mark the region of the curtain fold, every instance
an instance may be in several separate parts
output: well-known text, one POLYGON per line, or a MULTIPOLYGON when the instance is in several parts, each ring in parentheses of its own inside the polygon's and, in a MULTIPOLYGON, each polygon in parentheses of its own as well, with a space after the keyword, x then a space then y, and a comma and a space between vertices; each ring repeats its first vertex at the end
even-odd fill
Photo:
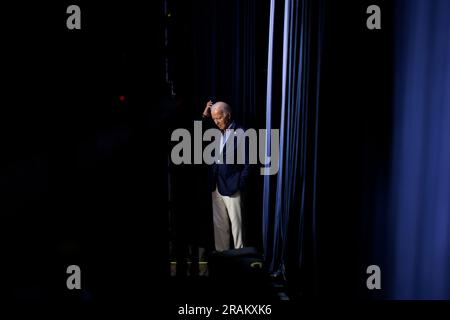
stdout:
MULTIPOLYGON (((321 12, 323 5, 322 1, 300 0, 287 0, 283 2, 272 0, 270 14, 266 117, 266 125, 267 129, 280 128, 280 138, 279 173, 274 177, 266 176, 264 182, 263 213, 263 236, 265 256, 270 272, 295 281, 304 268, 313 268, 315 261, 315 193, 317 146, 320 73, 320 59, 322 28, 321 12), (274 55, 274 43, 282 37, 282 54, 274 55), (281 93, 281 100, 276 99, 277 95, 271 94, 278 89, 281 93), (278 18, 283 20, 282 28, 276 27, 278 18), (275 71, 281 74, 281 82, 276 81, 275 71), (276 69, 277 64, 281 64, 281 68, 276 69), (278 124, 274 119, 280 119, 278 124)), ((266 146, 270 146, 270 136, 266 140, 266 146)))

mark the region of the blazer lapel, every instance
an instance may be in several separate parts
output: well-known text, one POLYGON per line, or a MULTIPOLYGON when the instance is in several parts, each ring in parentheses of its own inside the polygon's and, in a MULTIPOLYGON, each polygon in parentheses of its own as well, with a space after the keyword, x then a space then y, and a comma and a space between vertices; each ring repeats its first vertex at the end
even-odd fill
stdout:
MULTIPOLYGON (((225 161, 226 158, 227 140, 226 140, 223 148, 221 153, 223 161, 225 161)), ((236 124, 233 120, 232 122, 228 128, 227 130, 235 130, 236 126, 236 124)), ((233 137, 235 136, 231 133, 228 138, 231 139, 235 138, 233 137)), ((223 138, 226 138, 226 134, 225 137, 223 138)))

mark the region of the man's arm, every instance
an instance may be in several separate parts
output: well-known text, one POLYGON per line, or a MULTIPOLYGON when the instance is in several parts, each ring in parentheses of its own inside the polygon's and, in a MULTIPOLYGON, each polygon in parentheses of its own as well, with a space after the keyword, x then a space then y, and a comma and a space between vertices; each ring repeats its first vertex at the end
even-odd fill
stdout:
POLYGON ((206 130, 210 128, 213 128, 214 126, 211 115, 211 108, 213 104, 212 100, 208 101, 204 110, 202 114, 202 121, 204 130, 206 130))
POLYGON ((208 101, 204 110, 202 114, 202 118, 204 119, 211 118, 211 108, 213 104, 212 100, 208 101))

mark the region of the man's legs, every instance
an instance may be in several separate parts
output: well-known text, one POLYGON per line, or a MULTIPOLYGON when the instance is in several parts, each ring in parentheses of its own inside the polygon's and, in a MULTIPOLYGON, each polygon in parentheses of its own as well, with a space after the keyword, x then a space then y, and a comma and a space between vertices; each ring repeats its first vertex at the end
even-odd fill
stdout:
POLYGON ((221 196, 225 204, 231 224, 231 228, 234 242, 234 247, 237 249, 243 247, 243 239, 242 216, 242 203, 240 190, 231 196, 221 196))
POLYGON ((212 196, 213 218, 214 228, 215 248, 217 251, 221 251, 228 250, 230 241, 229 235, 230 233, 229 220, 227 212, 227 208, 224 201, 222 196, 218 192, 217 187, 216 190, 212 192, 212 196))

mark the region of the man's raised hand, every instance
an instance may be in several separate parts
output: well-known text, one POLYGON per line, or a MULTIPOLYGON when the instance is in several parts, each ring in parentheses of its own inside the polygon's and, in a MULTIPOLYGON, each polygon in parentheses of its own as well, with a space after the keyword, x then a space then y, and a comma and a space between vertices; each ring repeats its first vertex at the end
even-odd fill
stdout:
POLYGON ((213 104, 212 100, 208 101, 202 115, 205 119, 206 118, 211 116, 211 108, 213 104))

